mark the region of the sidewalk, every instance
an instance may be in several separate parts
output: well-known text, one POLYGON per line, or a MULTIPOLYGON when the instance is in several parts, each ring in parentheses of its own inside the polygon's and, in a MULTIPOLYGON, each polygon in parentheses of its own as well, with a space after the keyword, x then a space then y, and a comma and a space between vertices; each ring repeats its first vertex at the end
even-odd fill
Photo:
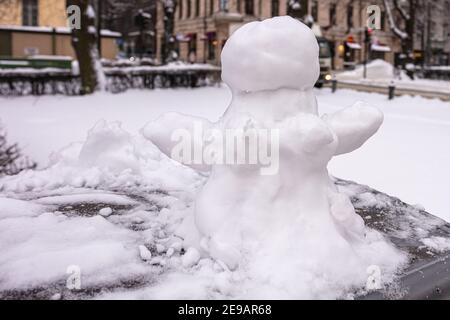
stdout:
POLYGON ((413 95, 419 95, 428 98, 439 98, 445 101, 450 101, 450 81, 422 79, 410 80, 402 71, 396 79, 394 76, 394 70, 392 65, 382 60, 375 60, 367 65, 367 77, 363 78, 363 66, 358 66, 355 70, 339 72, 335 74, 339 87, 352 89, 370 92, 387 93, 389 85, 394 84, 396 88, 396 95, 402 95, 406 94, 413 95))

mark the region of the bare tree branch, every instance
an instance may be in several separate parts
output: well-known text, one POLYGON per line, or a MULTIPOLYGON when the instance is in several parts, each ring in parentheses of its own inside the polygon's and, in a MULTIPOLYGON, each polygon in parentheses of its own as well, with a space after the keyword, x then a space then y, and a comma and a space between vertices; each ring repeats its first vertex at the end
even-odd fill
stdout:
POLYGON ((399 0, 393 0, 395 9, 399 12, 401 16, 404 20, 408 20, 411 19, 410 15, 402 8, 398 1, 399 0))
POLYGON ((385 7, 388 17, 389 24, 392 31, 396 36, 403 40, 408 39, 409 35, 404 31, 402 30, 396 25, 392 10, 388 0, 384 0, 384 3, 385 7))

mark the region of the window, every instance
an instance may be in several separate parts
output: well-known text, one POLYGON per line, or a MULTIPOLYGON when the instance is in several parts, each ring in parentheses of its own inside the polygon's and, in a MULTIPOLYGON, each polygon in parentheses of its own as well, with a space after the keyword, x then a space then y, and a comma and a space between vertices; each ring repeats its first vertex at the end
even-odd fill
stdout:
POLYGON ((237 0, 236 4, 237 8, 237 12, 240 13, 241 13, 241 0, 237 0))
POLYGON ((319 21, 318 20, 318 2, 317 0, 313 0, 311 3, 311 15, 315 22, 319 21))
POLYGON ((38 26, 38 0, 23 0, 22 7, 22 13, 23 25, 26 26, 38 26))
POLYGON ((322 58, 327 58, 331 57, 331 52, 330 43, 326 40, 321 40, 318 40, 320 52, 319 50, 319 57, 322 58))
POLYGON ((354 28, 353 27, 353 5, 350 4, 347 9, 347 25, 348 29, 354 28))
POLYGON ((179 19, 182 19, 183 17, 183 6, 184 0, 180 0, 179 3, 179 19))
POLYGON ((385 12, 381 12, 380 21, 380 26, 382 31, 385 31, 385 23, 386 23, 385 19, 386 15, 385 17, 385 12))
POLYGON ((189 49, 189 55, 191 55, 196 54, 197 50, 197 34, 193 34, 189 35, 189 41, 188 45, 189 49))
POLYGON ((187 0, 187 18, 191 18, 191 12, 192 14, 191 9, 191 0, 187 0))
POLYGON ((210 11, 210 15, 213 15, 214 13, 214 4, 215 0, 210 0, 210 8, 209 6, 210 11))
POLYGON ((272 17, 277 16, 279 16, 279 0, 272 0, 271 9, 271 11, 272 17))
POLYGON ((199 17, 200 15, 200 0, 195 0, 195 13, 196 17, 199 17))
POLYGON ((216 50, 217 44, 216 33, 214 32, 210 32, 212 33, 208 33, 208 60, 215 60, 216 58, 216 50))
POLYGON ((331 26, 334 26, 336 23, 336 3, 335 5, 334 3, 330 5, 329 14, 329 21, 331 26))
POLYGON ((245 14, 248 15, 253 15, 254 13, 254 1, 252 0, 246 0, 245 3, 245 14))
POLYGON ((219 5, 220 3, 220 11, 224 12, 228 12, 228 0, 220 0, 219 5))

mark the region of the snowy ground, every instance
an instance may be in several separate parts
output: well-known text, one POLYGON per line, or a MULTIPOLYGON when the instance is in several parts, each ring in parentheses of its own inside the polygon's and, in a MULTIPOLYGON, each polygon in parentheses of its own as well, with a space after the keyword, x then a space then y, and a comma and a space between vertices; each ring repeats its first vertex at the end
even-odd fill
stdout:
MULTIPOLYGON (((352 104, 357 100, 364 100, 381 108, 385 115, 385 122, 379 133, 357 152, 334 159, 330 167, 331 173, 339 177, 356 181, 400 198, 408 203, 419 204, 431 213, 450 221, 450 201, 448 194, 450 151, 447 140, 450 136, 450 103, 416 97, 401 97, 389 102, 385 95, 373 94, 344 90, 333 94, 327 89, 316 91, 321 113, 331 112, 352 104)), ((19 142, 27 154, 39 162, 41 167, 46 167, 49 155, 72 142, 85 140, 87 131, 101 119, 112 121, 121 121, 124 129, 135 134, 149 121, 168 111, 176 111, 189 114, 202 116, 215 121, 223 112, 227 106, 231 97, 227 87, 213 88, 142 91, 130 91, 119 95, 97 94, 91 97, 40 97, 0 98, 0 118, 7 127, 10 140, 19 142)))

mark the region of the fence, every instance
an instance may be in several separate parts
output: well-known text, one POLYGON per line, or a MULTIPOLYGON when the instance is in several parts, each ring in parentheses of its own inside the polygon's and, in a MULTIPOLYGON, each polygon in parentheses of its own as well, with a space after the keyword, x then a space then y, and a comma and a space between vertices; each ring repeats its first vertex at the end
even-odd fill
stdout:
MULTIPOLYGON (((115 93, 123 92, 129 89, 152 89, 156 88, 197 87, 211 85, 217 83, 220 79, 220 69, 213 66, 172 68, 171 67, 139 67, 117 68, 105 68, 106 84, 106 90, 115 93)), ((0 71, 0 95, 7 96, 38 95, 53 95, 57 94, 68 95, 80 95, 81 81, 79 76, 73 74, 69 71, 55 69, 29 70, 18 70, 4 70, 0 71)))

